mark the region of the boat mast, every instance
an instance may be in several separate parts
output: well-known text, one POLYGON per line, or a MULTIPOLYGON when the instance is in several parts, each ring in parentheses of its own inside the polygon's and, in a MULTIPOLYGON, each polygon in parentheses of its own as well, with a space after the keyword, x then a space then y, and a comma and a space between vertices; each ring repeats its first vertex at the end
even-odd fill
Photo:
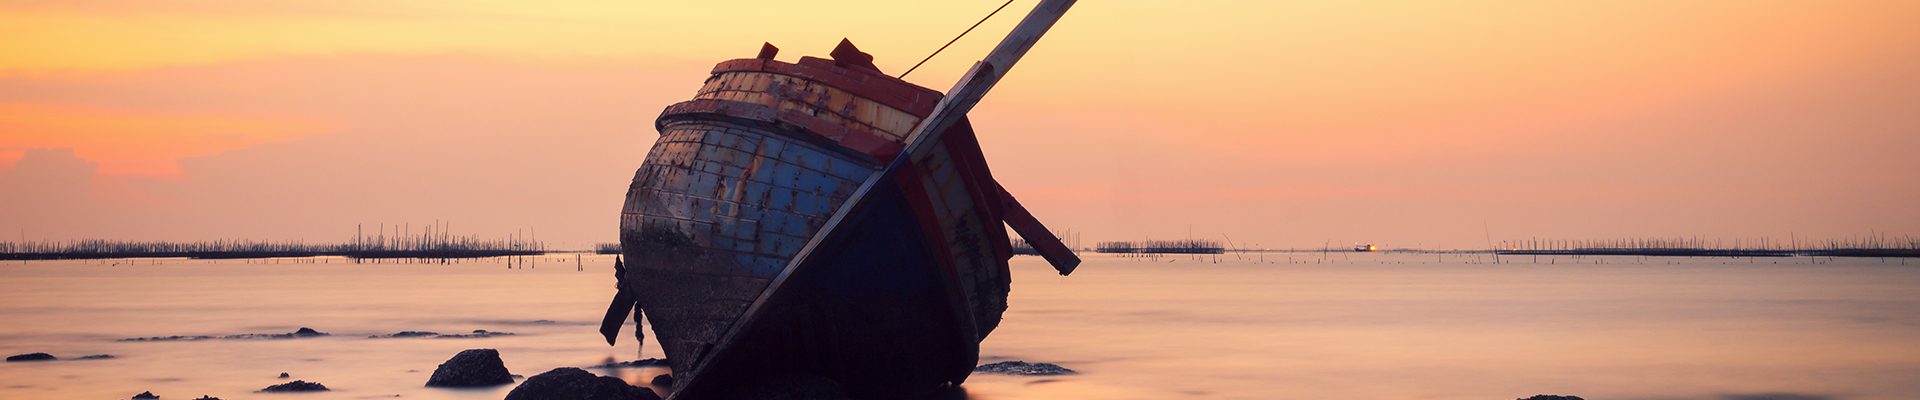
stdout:
MULTIPOLYGON (((1043 0, 982 60, 978 61, 913 130, 903 151, 883 169, 867 178, 813 235, 758 297, 729 328, 709 354, 723 354, 732 346, 736 336, 753 324, 755 317, 770 297, 780 289, 798 268, 814 257, 815 251, 828 236, 835 231, 882 180, 909 169, 913 162, 933 149, 943 133, 975 106, 1005 74, 1063 15, 1076 0, 1043 0)), ((709 388, 695 386, 708 383, 701 372, 711 358, 700 360, 692 375, 671 398, 678 399, 684 394, 709 388)))
POLYGON ((984 59, 976 62, 935 107, 928 117, 922 119, 908 137, 908 141, 902 152, 883 170, 870 176, 848 198, 796 254, 744 316, 750 316, 765 298, 783 283, 796 267, 806 262, 816 248, 868 195, 877 183, 903 169, 932 149, 942 134, 976 105, 1020 58, 1053 26, 1076 1, 1072 0, 1042 0, 984 59))
MULTIPOLYGON (((936 106, 933 112, 919 124, 908 138, 909 143, 895 163, 927 147, 926 143, 937 141, 938 137, 974 107, 1006 73, 1054 24, 1074 4, 1076 0, 1042 0, 982 61, 977 61, 936 106)), ((890 164, 889 169, 896 167, 890 164)))

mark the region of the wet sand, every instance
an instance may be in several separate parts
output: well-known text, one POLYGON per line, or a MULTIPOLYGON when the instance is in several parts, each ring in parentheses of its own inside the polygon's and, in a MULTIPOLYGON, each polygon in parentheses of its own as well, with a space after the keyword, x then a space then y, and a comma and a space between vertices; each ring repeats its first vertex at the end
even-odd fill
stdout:
MULTIPOLYGON (((1012 309, 1001 327, 983 346, 983 363, 1004 360, 1053 362, 1081 372, 1059 378, 976 375, 964 387, 974 399, 1126 399, 1203 398, 1508 399, 1542 393, 1578 394, 1591 399, 1737 399, 1747 395, 1795 394, 1814 399, 1910 399, 1920 388, 1920 267, 1873 259, 1740 259, 1608 257, 1504 258, 1509 264, 1491 265, 1482 257, 1391 254, 1334 254, 1321 264, 1319 254, 1269 254, 1265 264, 1228 255, 1145 260, 1091 255, 1074 277, 1060 278, 1037 257, 1016 257, 1012 309)), ((435 366, 465 348, 497 348, 512 373, 530 376, 554 368, 661 356, 651 343, 642 350, 629 337, 608 348, 593 327, 611 292, 611 257, 587 257, 586 272, 576 271, 571 256, 551 257, 530 269, 506 269, 504 261, 475 261, 456 265, 315 263, 173 260, 116 265, 92 261, 0 263, 0 354, 51 353, 62 361, 0 364, 0 398, 123 398, 148 390, 167 398, 267 398, 299 395, 253 393, 264 387, 298 378, 334 388, 327 398, 499 399, 512 387, 454 390, 422 387, 435 366), (306 338, 125 342, 119 338, 286 333, 308 326, 332 335, 306 338), (464 333, 477 329, 515 334, 480 338, 366 338, 406 331, 464 333), (113 359, 71 360, 91 354, 113 354, 113 359)), ((664 368, 588 369, 644 386, 664 368)))

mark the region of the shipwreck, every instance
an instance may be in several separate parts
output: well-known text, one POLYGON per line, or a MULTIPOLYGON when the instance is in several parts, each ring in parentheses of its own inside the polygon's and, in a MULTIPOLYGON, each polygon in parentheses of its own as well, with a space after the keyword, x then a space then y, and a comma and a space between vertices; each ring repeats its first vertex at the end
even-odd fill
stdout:
POLYGON ((767 377, 802 375, 831 379, 856 398, 910 398, 965 381, 979 359, 979 345, 1000 323, 1009 291, 1010 226, 1064 276, 1074 270, 1080 260, 994 180, 966 115, 1074 2, 1044 0, 945 94, 883 73, 869 56, 844 39, 828 58, 804 57, 793 63, 774 60, 779 49, 766 43, 756 57, 720 62, 692 99, 666 107, 654 124, 660 135, 630 184, 620 219, 620 249, 626 265, 603 332, 611 343, 631 306, 645 313, 676 377, 671 399, 721 398, 731 387, 767 377))

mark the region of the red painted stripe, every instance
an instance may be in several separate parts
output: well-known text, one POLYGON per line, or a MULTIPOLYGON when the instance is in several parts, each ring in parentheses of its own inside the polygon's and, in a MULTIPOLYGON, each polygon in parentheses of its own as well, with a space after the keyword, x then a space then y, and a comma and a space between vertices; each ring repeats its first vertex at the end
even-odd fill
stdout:
POLYGON ((1000 275, 1005 279, 1006 260, 1012 256, 1011 244, 1006 232, 998 226, 1004 215, 999 198, 999 189, 991 174, 968 119, 962 117, 943 138, 949 157, 973 202, 975 211, 982 214, 984 222, 989 225, 983 227, 983 235, 1003 271, 1000 275))
POLYGON ((936 266, 943 277, 950 304, 950 311, 958 326, 965 327, 967 339, 975 340, 979 338, 978 324, 974 319, 970 304, 967 299, 969 294, 965 293, 952 254, 951 244, 946 237, 928 194, 926 183, 921 176, 921 167, 910 162, 902 169, 894 171, 892 178, 903 193, 906 200, 914 215, 926 241, 934 255, 936 266))
POLYGON ((910 162, 904 169, 896 171, 892 177, 903 192, 930 247, 937 256, 940 268, 948 276, 949 280, 957 282, 958 275, 951 257, 951 246, 946 236, 928 193, 926 183, 921 176, 921 167, 910 162))
POLYGON ((752 71, 765 72, 792 76, 817 81, 833 87, 921 117, 928 116, 943 96, 939 91, 923 87, 889 76, 862 69, 840 67, 830 60, 804 56, 797 65, 773 60, 749 59, 739 59, 722 62, 715 66, 711 73, 752 71))

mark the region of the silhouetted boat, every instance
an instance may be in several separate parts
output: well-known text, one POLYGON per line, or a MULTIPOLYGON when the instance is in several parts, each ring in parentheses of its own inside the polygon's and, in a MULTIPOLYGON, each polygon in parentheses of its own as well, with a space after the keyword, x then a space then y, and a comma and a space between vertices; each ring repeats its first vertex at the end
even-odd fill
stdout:
MULTIPOLYGON (((827 59, 804 57, 794 64, 775 60, 778 48, 765 44, 757 57, 720 62, 693 99, 667 107, 655 123, 661 135, 632 181, 621 217, 621 241, 630 295, 647 316, 677 378, 673 398, 708 398, 755 379, 800 374, 836 380, 856 398, 899 398, 962 382, 976 365, 979 342, 996 328, 1007 305, 1009 242, 1003 222, 1035 246, 1064 276, 1080 261, 994 181, 964 114, 1073 2, 1049 0, 1039 6, 947 95, 883 74, 866 55, 844 39, 827 59)), ((608 322, 616 333, 623 315, 608 322)), ((617 299, 609 315, 625 310, 617 299)))

